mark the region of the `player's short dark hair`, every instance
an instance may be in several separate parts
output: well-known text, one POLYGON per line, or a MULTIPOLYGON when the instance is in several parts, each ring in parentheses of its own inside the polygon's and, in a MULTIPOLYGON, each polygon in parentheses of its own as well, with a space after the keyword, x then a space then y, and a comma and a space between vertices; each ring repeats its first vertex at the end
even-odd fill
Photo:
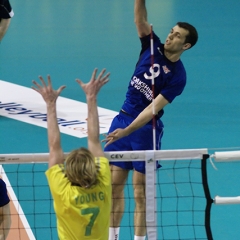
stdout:
POLYGON ((190 43, 191 45, 191 47, 190 48, 194 46, 196 43, 198 39, 198 33, 195 27, 190 24, 186 22, 178 22, 177 25, 182 28, 186 29, 189 33, 186 37, 185 43, 190 43))

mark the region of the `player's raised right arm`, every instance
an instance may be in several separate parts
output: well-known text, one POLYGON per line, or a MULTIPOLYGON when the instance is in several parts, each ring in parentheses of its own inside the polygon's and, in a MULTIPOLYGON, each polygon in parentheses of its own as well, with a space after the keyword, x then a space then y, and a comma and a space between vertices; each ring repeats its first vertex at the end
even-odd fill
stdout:
POLYGON ((99 157, 104 156, 104 153, 102 149, 101 143, 99 139, 99 119, 97 105, 97 95, 102 86, 108 82, 110 73, 104 74, 106 70, 104 69, 102 70, 98 76, 96 76, 97 72, 97 69, 94 69, 92 76, 89 82, 85 84, 79 79, 77 79, 78 84, 79 84, 85 93, 86 95, 87 104, 88 108, 88 121, 87 125, 88 133, 88 148, 92 153, 95 157, 99 157))
POLYGON ((140 38, 145 36, 149 35, 151 31, 151 27, 147 20, 147 12, 145 2, 145 0, 135 0, 134 9, 134 21, 137 29, 138 35, 140 38))

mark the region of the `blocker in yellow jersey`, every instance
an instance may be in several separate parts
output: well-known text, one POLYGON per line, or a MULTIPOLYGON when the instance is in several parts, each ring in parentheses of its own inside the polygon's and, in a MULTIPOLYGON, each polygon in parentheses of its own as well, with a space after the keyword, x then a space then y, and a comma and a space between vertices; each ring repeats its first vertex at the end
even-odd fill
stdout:
POLYGON ((99 166, 99 176, 98 174, 99 184, 89 189, 84 188, 77 186, 73 186, 65 175, 63 164, 55 165, 46 171, 46 174, 49 184, 54 201, 54 207, 58 221, 57 220, 58 234, 60 239, 73 240, 83 239, 100 240, 108 240, 108 231, 110 210, 109 206, 111 203, 111 194, 110 173, 108 160, 105 157, 95 158, 96 165, 99 166), (77 235, 73 235, 74 232, 77 235))

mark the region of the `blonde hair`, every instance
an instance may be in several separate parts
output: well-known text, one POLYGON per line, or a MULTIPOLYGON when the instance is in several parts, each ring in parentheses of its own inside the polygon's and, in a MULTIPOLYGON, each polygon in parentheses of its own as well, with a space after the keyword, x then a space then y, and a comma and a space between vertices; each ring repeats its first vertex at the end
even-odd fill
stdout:
POLYGON ((65 173, 70 182, 74 185, 77 185, 86 188, 90 188, 93 186, 98 184, 97 173, 97 168, 95 163, 95 159, 93 155, 88 149, 84 148, 79 148, 79 149, 72 151, 67 157, 65 161, 65 173))

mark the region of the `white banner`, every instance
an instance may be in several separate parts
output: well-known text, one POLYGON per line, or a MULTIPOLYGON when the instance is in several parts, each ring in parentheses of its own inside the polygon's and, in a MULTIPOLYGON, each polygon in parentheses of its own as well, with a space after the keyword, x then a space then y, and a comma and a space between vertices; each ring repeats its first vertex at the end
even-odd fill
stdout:
MULTIPOLYGON (((32 89, 15 84, 0 80, 0 115, 20 121, 42 127, 47 128, 47 122, 46 105, 40 94, 39 94, 32 89)), ((57 103, 57 111, 58 121, 60 132, 73 136, 80 138, 87 137, 87 104, 82 102, 77 101, 59 96, 57 103)), ((100 134, 108 132, 112 119, 116 116, 117 112, 99 107, 98 109, 100 126, 100 134)), ((79 93, 81 90, 79 87, 79 93)))

